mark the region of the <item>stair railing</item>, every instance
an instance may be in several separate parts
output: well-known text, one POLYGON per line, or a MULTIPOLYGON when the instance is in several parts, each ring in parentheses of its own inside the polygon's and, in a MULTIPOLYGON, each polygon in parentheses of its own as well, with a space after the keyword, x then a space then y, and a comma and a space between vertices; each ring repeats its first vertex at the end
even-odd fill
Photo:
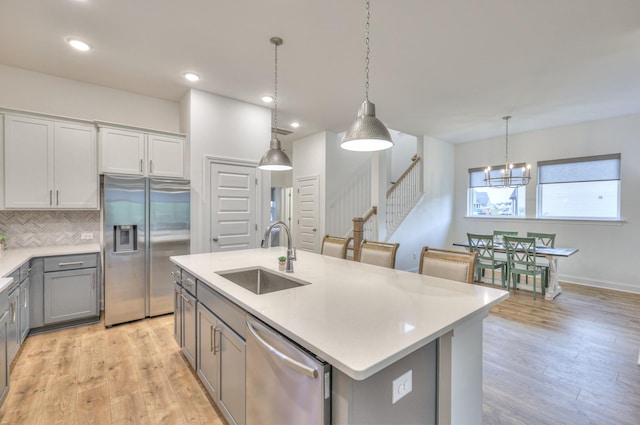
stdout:
POLYGON ((386 221, 387 235, 391 235, 415 205, 419 199, 422 192, 422 177, 418 166, 420 159, 419 155, 415 155, 411 158, 412 162, 407 169, 387 191, 386 198, 386 221))

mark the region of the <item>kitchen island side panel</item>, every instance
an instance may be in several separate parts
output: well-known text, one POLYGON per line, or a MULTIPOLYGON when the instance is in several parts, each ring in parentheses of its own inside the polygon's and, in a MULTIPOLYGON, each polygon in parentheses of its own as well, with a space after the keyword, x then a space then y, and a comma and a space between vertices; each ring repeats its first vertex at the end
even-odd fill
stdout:
POLYGON ((393 425, 408 424, 435 424, 437 419, 437 341, 432 341, 409 355, 364 380, 355 380, 333 367, 332 374, 332 424, 358 424, 373 423, 393 425), (393 381, 411 370, 411 391, 394 403, 392 402, 393 388, 393 381))

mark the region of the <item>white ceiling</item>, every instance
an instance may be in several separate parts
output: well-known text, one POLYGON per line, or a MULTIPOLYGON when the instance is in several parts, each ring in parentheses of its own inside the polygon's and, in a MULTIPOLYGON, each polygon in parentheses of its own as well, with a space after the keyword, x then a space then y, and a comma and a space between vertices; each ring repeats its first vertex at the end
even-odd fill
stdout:
MULTIPOLYGON (((279 49, 279 128, 295 118, 303 124, 288 140, 326 129, 341 133, 356 117, 357 108, 364 98, 364 0, 1 0, 0 5, 0 64, 22 68, 179 102, 190 86, 262 106, 260 96, 273 92, 273 47, 268 40, 273 36, 281 36, 285 42, 279 49), (86 54, 71 50, 64 41, 70 35, 87 41, 95 48, 86 54), (184 71, 197 72, 203 79, 192 84, 181 78, 184 71)), ((409 134, 426 135, 455 143, 476 140, 504 134, 503 115, 511 114, 510 133, 550 127, 640 112, 640 0, 371 0, 371 28, 370 99, 376 104, 378 117, 389 127, 409 134)))

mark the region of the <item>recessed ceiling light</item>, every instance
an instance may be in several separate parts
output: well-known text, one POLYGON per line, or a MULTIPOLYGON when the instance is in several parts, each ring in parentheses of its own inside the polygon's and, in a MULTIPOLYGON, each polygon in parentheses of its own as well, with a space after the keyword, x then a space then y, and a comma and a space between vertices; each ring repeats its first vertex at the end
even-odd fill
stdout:
POLYGON ((296 128, 300 127, 300 123, 298 122, 291 122, 290 125, 292 128, 296 128))
POLYGON ((73 38, 67 38, 66 40, 69 45, 74 48, 80 51, 89 51, 91 48, 91 46, 85 42, 81 40, 73 38))
POLYGON ((194 82, 199 81, 200 77, 196 74, 191 72, 187 72, 185 73, 184 74, 184 78, 190 81, 194 82))
POLYGON ((270 103, 274 101, 274 99, 273 97, 269 95, 262 96, 262 101, 266 103, 270 103))

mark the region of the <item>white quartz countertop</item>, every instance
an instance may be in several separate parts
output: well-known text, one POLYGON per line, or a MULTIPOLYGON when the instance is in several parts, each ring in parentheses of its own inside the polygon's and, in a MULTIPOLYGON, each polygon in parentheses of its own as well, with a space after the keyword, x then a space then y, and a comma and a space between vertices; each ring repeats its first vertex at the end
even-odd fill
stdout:
POLYGON ((434 340, 468 320, 482 320, 488 309, 508 297, 507 291, 460 283, 442 279, 299 251, 292 277, 311 283, 304 286, 261 295, 257 295, 219 276, 215 272, 258 266, 277 271, 277 258, 287 252, 283 247, 170 257, 174 263, 185 269, 232 301, 323 359, 353 379, 363 380, 410 353, 434 340))
POLYGON ((82 244, 84 245, 39 247, 27 248, 6 249, 0 258, 0 276, 6 277, 21 266, 20 265, 32 258, 43 257, 89 253, 100 253, 100 244, 82 244))

